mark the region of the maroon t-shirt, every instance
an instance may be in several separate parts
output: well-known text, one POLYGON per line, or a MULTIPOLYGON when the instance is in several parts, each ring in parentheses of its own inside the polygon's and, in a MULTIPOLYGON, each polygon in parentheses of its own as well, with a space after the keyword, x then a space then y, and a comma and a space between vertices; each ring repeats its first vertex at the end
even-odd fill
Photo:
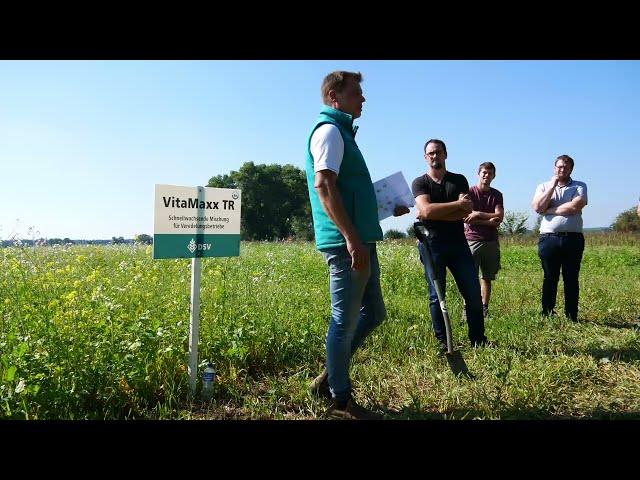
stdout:
MULTIPOLYGON (((495 208, 499 205, 503 207, 503 197, 500 191, 490 187, 490 190, 486 192, 481 191, 476 184, 469 189, 469 196, 473 204, 473 210, 488 213, 495 213, 495 208)), ((468 241, 492 241, 498 239, 498 228, 486 225, 471 225, 465 223, 465 236, 468 241)))

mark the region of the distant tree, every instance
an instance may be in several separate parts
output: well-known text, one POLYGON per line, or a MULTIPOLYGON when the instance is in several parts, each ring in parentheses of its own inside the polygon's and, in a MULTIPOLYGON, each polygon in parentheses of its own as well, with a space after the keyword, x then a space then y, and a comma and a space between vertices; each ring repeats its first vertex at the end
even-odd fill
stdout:
POLYGON ((68 244, 72 244, 74 243, 70 238, 66 237, 63 240, 63 244, 67 245, 68 244))
MULTIPOLYGON (((292 232, 295 238, 299 240, 313 241, 315 237, 314 232, 313 224, 310 212, 308 217, 304 216, 296 216, 292 219, 291 224, 292 232)), ((310 210, 310 203, 309 208, 310 210)))
POLYGON ((415 230, 414 229, 412 224, 411 226, 407 227, 406 232, 407 237, 412 238, 416 238, 415 230))
POLYGON ((47 240, 47 244, 50 245, 60 245, 64 243, 63 239, 59 238, 50 238, 47 240))
POLYGON ((610 227, 615 231, 622 232, 640 232, 640 218, 637 213, 637 207, 634 206, 629 209, 622 212, 618 215, 610 227))
POLYGON ((145 234, 136 234, 134 238, 135 243, 152 245, 153 241, 153 237, 149 235, 145 234))
POLYGON ((266 164, 256 165, 252 162, 245 162, 238 171, 232 171, 228 174, 215 176, 210 179, 207 186, 221 188, 236 188, 242 190, 241 237, 246 240, 275 240, 293 237, 305 239, 313 239, 312 220, 305 172, 292 165, 266 164))
POLYGON ((116 236, 112 237, 111 244, 124 244, 125 242, 125 240, 122 236, 118 237, 114 237, 116 236))
POLYGON ((533 234, 535 235, 539 235, 540 231, 541 223, 543 217, 542 215, 538 215, 536 221, 536 223, 533 230, 533 234))
POLYGON ((499 228, 500 234, 508 236, 511 235, 521 235, 527 233, 526 224, 528 216, 525 212, 509 211, 505 211, 503 220, 499 228))
POLYGON ((389 229, 384 233, 383 238, 384 240, 391 239, 401 239, 406 237, 405 233, 395 229, 389 229))

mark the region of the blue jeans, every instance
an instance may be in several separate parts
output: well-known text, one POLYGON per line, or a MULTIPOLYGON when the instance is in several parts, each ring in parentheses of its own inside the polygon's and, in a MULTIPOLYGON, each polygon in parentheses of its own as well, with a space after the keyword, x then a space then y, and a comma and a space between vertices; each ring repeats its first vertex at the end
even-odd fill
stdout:
POLYGON ((441 342, 446 344, 446 332, 444 324, 444 320, 432 279, 435 273, 435 278, 439 279, 446 297, 446 268, 448 267, 466 304, 466 318, 468 326, 468 336, 473 346, 487 340, 484 333, 484 321, 480 286, 473 258, 465 238, 460 240, 447 241, 428 240, 431 248, 433 265, 436 272, 432 271, 426 258, 427 252, 426 247, 421 241, 418 245, 421 260, 424 266, 425 277, 429 285, 430 297, 430 310, 434 332, 437 339, 441 342))
POLYGON ((330 289, 332 305, 332 315, 326 340, 328 381, 333 398, 338 402, 345 402, 350 396, 352 387, 349 376, 351 357, 364 340, 387 316, 380 284, 380 271, 375 244, 365 244, 370 253, 369 268, 361 271, 354 271, 351 267, 351 257, 346 247, 340 247, 323 250, 322 253, 329 267, 330 277, 330 289))
POLYGON ((542 292, 542 311, 544 315, 548 315, 554 311, 557 294, 557 287, 561 269, 564 285, 565 311, 566 316, 577 321, 579 293, 579 273, 584 247, 584 237, 582 233, 571 233, 562 235, 554 234, 542 234, 539 239, 538 251, 544 273, 542 292))

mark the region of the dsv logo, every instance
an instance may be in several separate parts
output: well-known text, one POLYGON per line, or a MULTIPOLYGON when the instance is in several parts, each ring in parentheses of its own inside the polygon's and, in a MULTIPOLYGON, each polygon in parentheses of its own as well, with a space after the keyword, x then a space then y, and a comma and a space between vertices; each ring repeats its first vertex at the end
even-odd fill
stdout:
POLYGON ((235 201, 236 200, 239 198, 239 194, 236 192, 235 191, 232 195, 232 197, 235 201))
POLYGON ((197 244, 193 238, 192 238, 187 247, 190 252, 193 253, 197 250, 203 251, 210 250, 212 245, 212 244, 209 243, 205 244, 197 244))

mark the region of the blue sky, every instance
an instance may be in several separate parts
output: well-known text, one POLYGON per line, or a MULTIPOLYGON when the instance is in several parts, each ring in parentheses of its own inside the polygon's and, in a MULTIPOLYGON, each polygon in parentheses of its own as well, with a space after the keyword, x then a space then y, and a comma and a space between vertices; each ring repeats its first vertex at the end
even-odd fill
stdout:
MULTIPOLYGON (((554 159, 561 154, 571 155, 577 164, 572 177, 587 182, 590 202, 583 212, 585 227, 609 226, 618 213, 637 204, 640 193, 640 61, 356 61, 0 61, 0 239, 16 234, 26 239, 29 226, 40 236, 99 239, 153 232, 154 184, 205 185, 210 177, 236 170, 245 162, 291 164, 304 169, 306 137, 321 106, 320 85, 324 75, 335 70, 362 71, 365 100, 357 138, 374 181, 401 170, 409 183, 427 170, 421 149, 428 138, 442 138, 448 146, 447 170, 464 174, 471 184, 475 183, 478 163, 494 161, 498 170, 493 186, 503 192, 506 209, 528 213, 531 226, 536 218, 529 205, 537 184, 551 178, 554 159)), ((383 230, 408 227, 416 214, 382 221, 383 230)))

